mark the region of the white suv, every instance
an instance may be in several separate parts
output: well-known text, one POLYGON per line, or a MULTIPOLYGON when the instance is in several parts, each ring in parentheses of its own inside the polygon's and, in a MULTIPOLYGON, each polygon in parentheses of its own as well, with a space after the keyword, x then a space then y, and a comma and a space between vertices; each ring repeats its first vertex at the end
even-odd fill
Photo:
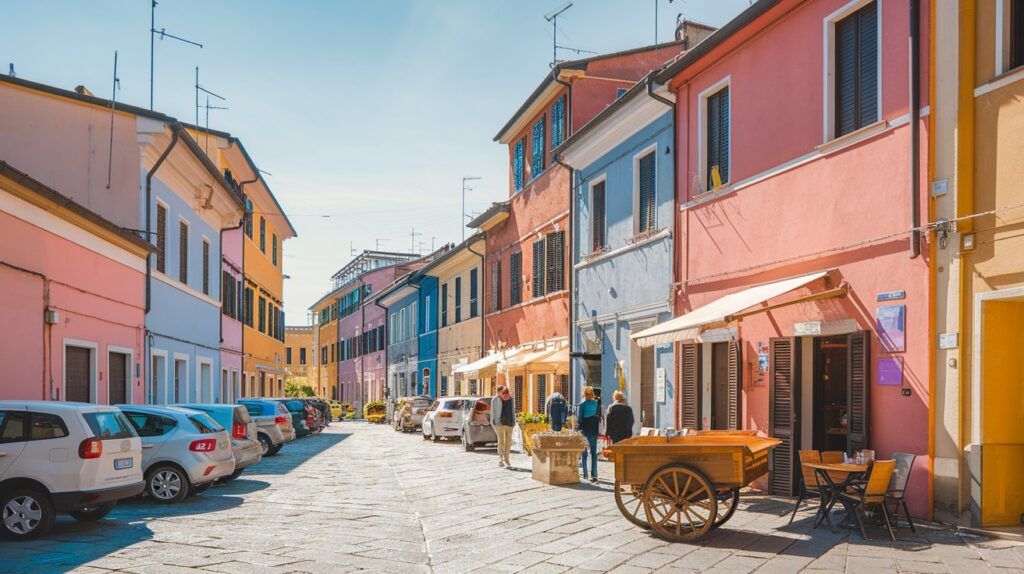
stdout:
POLYGON ((31 539, 44 533, 52 526, 57 512, 66 512, 79 520, 96 520, 106 515, 120 499, 136 496, 143 491, 144 484, 141 466, 141 442, 130 423, 116 407, 92 404, 49 401, 0 401, 0 536, 16 539, 31 539))

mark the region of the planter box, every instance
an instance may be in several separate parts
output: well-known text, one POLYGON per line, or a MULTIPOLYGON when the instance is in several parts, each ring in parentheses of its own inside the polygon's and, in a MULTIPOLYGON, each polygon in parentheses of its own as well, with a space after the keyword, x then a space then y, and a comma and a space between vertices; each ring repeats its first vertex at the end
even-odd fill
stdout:
POLYGON ((586 447, 586 443, 582 435, 574 432, 564 433, 547 432, 542 434, 535 434, 531 436, 532 448, 532 479, 548 484, 554 485, 575 484, 579 482, 579 465, 580 455, 586 447))

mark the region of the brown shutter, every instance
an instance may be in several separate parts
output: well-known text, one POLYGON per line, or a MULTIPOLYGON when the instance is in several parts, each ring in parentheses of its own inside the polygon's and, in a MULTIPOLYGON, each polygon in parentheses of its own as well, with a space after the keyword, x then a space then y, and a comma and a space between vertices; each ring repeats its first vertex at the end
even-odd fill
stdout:
POLYGON ((184 222, 179 222, 179 279, 181 283, 188 284, 188 236, 189 226, 184 222))
POLYGON ((65 392, 64 401, 92 402, 91 391, 91 350, 87 348, 69 346, 65 348, 65 392))
POLYGON ((775 338, 770 341, 771 373, 771 384, 769 402, 769 427, 772 438, 782 439, 782 443, 773 449, 770 458, 769 488, 772 495, 793 496, 795 482, 795 454, 799 441, 799 427, 796 414, 799 410, 799 391, 800 340, 795 338, 775 338))
POLYGON ((112 352, 109 355, 108 384, 108 404, 114 405, 127 403, 127 363, 128 355, 122 353, 112 352))
POLYGON ((869 440, 868 428, 869 424, 869 349, 870 342, 869 333, 864 331, 850 334, 848 349, 849 356, 848 361, 849 368, 848 403, 849 414, 848 433, 848 449, 852 451, 868 448, 869 440))
POLYGON ((699 429, 700 375, 700 344, 692 343, 681 344, 680 403, 680 418, 681 428, 699 429))
POLYGON ((532 283, 532 292, 531 296, 534 298, 545 296, 545 243, 544 238, 533 242, 533 257, 532 268, 533 272, 532 283))
POLYGON ((167 209, 163 205, 157 204, 157 210, 156 227, 157 269, 160 273, 165 273, 166 230, 166 221, 167 209))
POLYGON ((728 420, 727 422, 729 430, 739 430, 740 428, 742 375, 741 363, 741 350, 739 341, 729 341, 728 346, 728 420))

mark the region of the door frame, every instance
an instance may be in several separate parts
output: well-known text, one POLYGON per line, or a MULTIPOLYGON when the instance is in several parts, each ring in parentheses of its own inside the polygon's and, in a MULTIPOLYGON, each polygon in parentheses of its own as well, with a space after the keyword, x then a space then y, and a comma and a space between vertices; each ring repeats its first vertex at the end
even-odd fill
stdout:
POLYGON ((69 346, 84 348, 91 350, 90 359, 90 380, 89 385, 91 402, 98 405, 97 400, 99 396, 98 389, 98 342, 82 340, 64 337, 62 340, 62 364, 61 389, 60 400, 66 401, 67 373, 67 355, 66 351, 69 346))
POLYGON ((127 356, 125 368, 126 379, 125 382, 126 386, 125 395, 126 404, 134 404, 133 398, 134 384, 134 376, 132 368, 135 364, 134 357, 134 349, 113 345, 107 345, 107 382, 108 386, 107 401, 109 404, 110 388, 110 357, 111 353, 121 353, 127 356))
POLYGON ((189 354, 175 352, 170 366, 170 378, 166 387, 166 391, 169 397, 165 397, 164 404, 173 404, 176 402, 168 399, 172 398, 177 399, 175 391, 175 383, 174 379, 176 363, 183 360, 184 364, 182 371, 185 380, 181 382, 185 392, 184 402, 188 402, 188 377, 191 358, 189 354))
POLYGON ((159 404, 160 398, 160 383, 162 382, 164 386, 164 396, 168 385, 168 372, 169 364, 168 351, 163 349, 155 348, 151 348, 149 368, 143 390, 143 404, 159 404), (163 366, 162 372, 159 376, 156 386, 153 390, 152 403, 148 402, 149 397, 147 389, 152 382, 152 376, 156 371, 154 364, 157 357, 161 358, 163 366))

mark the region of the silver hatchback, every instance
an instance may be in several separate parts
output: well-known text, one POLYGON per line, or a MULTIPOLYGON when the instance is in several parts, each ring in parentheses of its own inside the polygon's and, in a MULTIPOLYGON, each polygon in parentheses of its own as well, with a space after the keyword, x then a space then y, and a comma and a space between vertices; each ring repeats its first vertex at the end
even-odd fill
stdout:
POLYGON ((182 501, 190 494, 198 494, 205 491, 218 479, 231 475, 236 467, 229 433, 205 413, 185 408, 135 405, 125 405, 119 407, 135 428, 142 440, 142 463, 146 484, 145 493, 159 503, 172 503, 182 501))

